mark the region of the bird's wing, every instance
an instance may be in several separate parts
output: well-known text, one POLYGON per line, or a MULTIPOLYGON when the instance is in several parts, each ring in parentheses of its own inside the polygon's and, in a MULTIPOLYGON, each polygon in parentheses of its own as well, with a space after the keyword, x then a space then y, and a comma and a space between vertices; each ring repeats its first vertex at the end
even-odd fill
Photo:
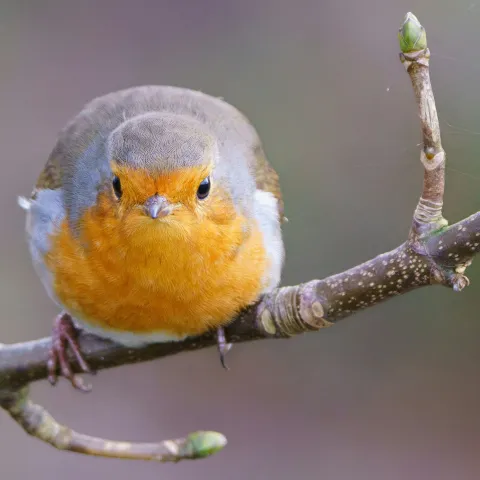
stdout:
POLYGON ((254 154, 256 163, 254 167, 255 171, 256 188, 271 193, 277 200, 279 217, 281 222, 285 221, 284 212, 284 206, 278 174, 270 164, 267 159, 262 146, 258 145, 254 150, 254 154))

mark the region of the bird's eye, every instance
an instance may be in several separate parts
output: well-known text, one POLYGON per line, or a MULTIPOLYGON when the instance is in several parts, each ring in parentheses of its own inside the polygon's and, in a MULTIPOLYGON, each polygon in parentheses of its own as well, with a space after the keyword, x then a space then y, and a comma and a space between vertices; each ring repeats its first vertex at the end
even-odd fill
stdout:
POLYGON ((210 177, 206 177, 200 184, 197 191, 197 198, 201 200, 205 199, 208 195, 210 191, 211 182, 210 181, 210 177))
POLYGON ((112 179, 112 184, 114 192, 117 198, 120 199, 122 195, 122 191, 121 184, 120 180, 118 176, 114 176, 113 181, 112 179))

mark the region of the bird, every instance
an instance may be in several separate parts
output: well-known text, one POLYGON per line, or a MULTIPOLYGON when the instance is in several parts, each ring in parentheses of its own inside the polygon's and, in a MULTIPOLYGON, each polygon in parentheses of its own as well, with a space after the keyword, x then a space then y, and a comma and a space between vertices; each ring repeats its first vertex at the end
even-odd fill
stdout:
POLYGON ((26 238, 34 269, 49 296, 60 310, 52 325, 52 342, 47 361, 48 379, 54 385, 62 375, 78 390, 89 390, 79 374, 74 373, 73 361, 81 373, 93 373, 82 353, 77 338, 81 330, 129 347, 138 347, 151 343, 178 341, 216 331, 222 365, 228 346, 224 329, 242 310, 279 286, 285 255, 282 233, 284 206, 278 175, 267 159, 258 133, 244 114, 221 98, 183 87, 146 85, 127 88, 94 98, 60 131, 55 145, 29 197, 18 200, 26 212, 26 238))

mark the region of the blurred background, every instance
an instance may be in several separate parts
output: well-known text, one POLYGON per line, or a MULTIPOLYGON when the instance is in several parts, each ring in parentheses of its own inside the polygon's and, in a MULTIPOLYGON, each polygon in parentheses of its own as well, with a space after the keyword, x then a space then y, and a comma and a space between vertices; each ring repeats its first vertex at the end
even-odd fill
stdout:
MULTIPOLYGON (((121 88, 141 84, 170 84, 194 88, 226 99, 247 114, 258 129, 272 163, 281 175, 289 223, 284 227, 288 258, 282 283, 291 284, 335 273, 399 245, 406 237, 423 178, 419 158, 420 129, 410 81, 398 59, 397 31, 407 10, 413 10, 427 29, 434 89, 449 163, 445 214, 452 223, 480 209, 480 84, 480 4, 469 0, 381 0, 241 0, 15 0, 0 2, 0 143, 2 147, 0 185, 0 300, 3 310, 0 331, 1 342, 16 342, 48 335, 56 311, 33 272, 24 238, 24 214, 16 203, 17 195, 28 194, 55 142, 57 131, 91 98, 121 88)), ((150 441, 177 437, 197 429, 221 430, 230 439, 226 450, 209 459, 172 465, 100 459, 59 452, 29 437, 0 411, 0 478, 7 480, 67 478, 164 479, 311 479, 479 479, 480 321, 479 315, 480 271, 478 263, 468 270, 473 285, 460 294, 438 287, 416 291, 342 321, 333 328, 288 340, 237 345, 229 355, 230 372, 222 371, 214 349, 99 373, 91 395, 76 394, 65 381, 54 390, 45 382, 34 385, 32 394, 62 421, 86 433, 118 439, 150 441)))

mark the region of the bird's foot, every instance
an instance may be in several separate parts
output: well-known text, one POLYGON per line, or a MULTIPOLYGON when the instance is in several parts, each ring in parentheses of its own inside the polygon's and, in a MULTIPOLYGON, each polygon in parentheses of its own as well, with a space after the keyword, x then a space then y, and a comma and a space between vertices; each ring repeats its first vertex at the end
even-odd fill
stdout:
POLYGON ((225 334, 225 330, 222 326, 217 329, 217 344, 221 363, 223 367, 227 370, 229 369, 225 362, 225 357, 231 348, 233 344, 227 342, 225 334))
POLYGON ((57 316, 54 322, 52 330, 52 344, 47 361, 48 377, 49 382, 53 385, 57 384, 58 378, 57 368, 58 366, 62 376, 69 380, 74 388, 84 392, 89 392, 93 386, 85 384, 82 378, 73 372, 72 366, 68 357, 68 349, 72 353, 78 366, 83 373, 93 373, 83 356, 77 341, 77 336, 78 332, 70 315, 64 312, 57 316))

